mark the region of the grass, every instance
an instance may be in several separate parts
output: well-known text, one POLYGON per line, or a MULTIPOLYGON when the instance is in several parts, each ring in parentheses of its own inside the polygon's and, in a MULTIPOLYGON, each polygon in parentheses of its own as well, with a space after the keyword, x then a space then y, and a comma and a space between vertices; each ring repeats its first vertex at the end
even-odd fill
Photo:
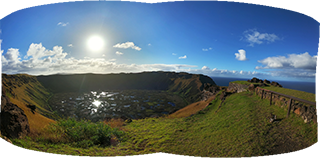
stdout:
POLYGON ((305 124, 303 121, 293 114, 286 118, 286 110, 280 108, 276 106, 270 106, 268 100, 260 100, 258 96, 254 95, 249 92, 243 92, 228 96, 220 108, 218 108, 221 102, 218 96, 203 110, 190 117, 180 118, 151 118, 136 120, 123 126, 122 127, 126 134, 122 136, 120 144, 113 146, 102 147, 98 145, 94 145, 84 148, 68 143, 58 144, 45 141, 36 141, 29 138, 14 140, 14 144, 30 149, 41 151, 63 154, 94 156, 103 156, 132 155, 162 152, 185 155, 212 157, 255 156, 287 152, 302 149, 311 145, 317 142, 317 125, 312 123, 305 124), (274 123, 270 123, 268 117, 271 113, 275 114, 281 121, 274 123), (288 142, 286 145, 281 142, 288 142))
POLYGON ((262 83, 253 83, 246 81, 233 81, 229 83, 234 83, 246 85, 252 85, 250 84, 259 85, 262 83))
POLYGON ((62 144, 67 144, 72 147, 76 147, 86 149, 90 147, 97 146, 95 147, 103 146, 107 146, 111 145, 112 138, 115 140, 121 140, 121 136, 125 133, 117 128, 113 128, 109 126, 102 122, 97 123, 93 123, 85 120, 77 121, 74 119, 61 119, 56 122, 49 125, 44 128, 39 135, 34 135, 25 138, 25 142, 18 139, 14 139, 14 142, 22 146, 26 146, 25 143, 32 142, 42 144, 48 144, 52 146, 58 146, 62 144))

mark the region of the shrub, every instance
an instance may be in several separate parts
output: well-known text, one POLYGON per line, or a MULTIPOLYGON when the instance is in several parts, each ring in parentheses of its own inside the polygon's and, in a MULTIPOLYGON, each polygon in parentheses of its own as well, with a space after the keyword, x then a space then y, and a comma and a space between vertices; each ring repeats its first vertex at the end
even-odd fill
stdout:
POLYGON ((120 141, 120 137, 123 136, 124 132, 119 130, 115 128, 111 128, 111 127, 101 122, 97 123, 93 123, 89 121, 84 120, 78 121, 74 119, 60 119, 62 120, 58 120, 55 124, 51 124, 46 128, 47 132, 44 133, 50 133, 51 137, 46 136, 47 140, 52 143, 56 143, 58 142, 65 143, 69 143, 75 146, 84 148, 89 147, 95 145, 101 145, 106 146, 110 145, 110 141, 112 136, 113 136, 117 137, 120 141))

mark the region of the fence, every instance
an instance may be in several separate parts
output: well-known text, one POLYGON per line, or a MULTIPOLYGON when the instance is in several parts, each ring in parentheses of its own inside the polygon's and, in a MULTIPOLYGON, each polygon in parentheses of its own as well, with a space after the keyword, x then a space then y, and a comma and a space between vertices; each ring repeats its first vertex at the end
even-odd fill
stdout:
MULTIPOLYGON (((295 102, 293 101, 298 101, 312 106, 316 109, 315 110, 316 115, 312 117, 313 122, 317 124, 318 125, 320 125, 320 118, 317 117, 320 117, 320 103, 317 103, 302 99, 291 96, 284 94, 269 90, 260 87, 256 87, 255 90, 256 94, 257 94, 262 98, 260 99, 266 98, 270 100, 270 105, 272 105, 273 98, 274 99, 275 99, 274 95, 276 95, 284 97, 289 99, 288 106, 287 118, 288 116, 289 118, 290 112, 292 109, 292 104, 295 102)), ((311 107, 307 108, 309 110, 310 108, 311 107)), ((305 117, 307 117, 306 115, 305 117)))

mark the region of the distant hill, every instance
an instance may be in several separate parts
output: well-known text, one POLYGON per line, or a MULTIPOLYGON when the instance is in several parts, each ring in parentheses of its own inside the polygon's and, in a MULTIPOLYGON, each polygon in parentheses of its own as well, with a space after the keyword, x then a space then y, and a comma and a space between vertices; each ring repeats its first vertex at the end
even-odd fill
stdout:
POLYGON ((200 100, 200 94, 204 87, 204 85, 211 85, 216 86, 215 82, 209 77, 201 74, 177 73, 173 72, 164 72, 160 71, 158 72, 127 73, 113 74, 83 74, 65 75, 61 75, 37 76, 37 80, 46 88, 54 93, 61 92, 82 92, 102 90, 130 90, 134 89, 139 90, 161 90, 175 93, 180 95, 186 99, 189 103, 200 100))

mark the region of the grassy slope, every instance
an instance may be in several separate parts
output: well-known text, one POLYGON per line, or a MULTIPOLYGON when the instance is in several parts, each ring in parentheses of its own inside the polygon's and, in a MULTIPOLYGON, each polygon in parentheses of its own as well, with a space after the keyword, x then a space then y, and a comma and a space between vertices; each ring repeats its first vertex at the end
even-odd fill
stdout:
POLYGON ((234 81, 230 83, 244 84, 245 85, 252 85, 250 84, 259 85, 262 83, 253 83, 246 81, 234 81))
MULTIPOLYGON (((317 141, 317 134, 316 125, 312 124, 304 124, 302 120, 298 119, 293 115, 286 119, 286 111, 275 106, 269 106, 267 101, 260 101, 258 97, 245 93, 240 93, 229 96, 217 113, 215 113, 221 100, 215 99, 212 105, 208 106, 205 114, 198 114, 193 117, 169 120, 165 119, 152 121, 152 119, 146 120, 138 120, 128 126, 128 129, 133 130, 136 135, 131 138, 131 143, 136 144, 137 148, 146 152, 155 150, 159 147, 159 151, 177 154, 201 156, 247 156, 264 155, 272 152, 276 152, 276 146, 282 146, 282 140, 296 144, 298 148, 309 146, 317 141), (269 123, 267 117, 271 111, 283 120, 278 123, 269 123), (291 136, 292 140, 286 138, 291 136), (303 137, 307 141, 302 141, 303 137)), ((282 149, 288 152, 289 149, 282 149)))
POLYGON ((201 110, 208 106, 211 101, 215 99, 215 96, 214 96, 210 98, 205 101, 199 101, 191 104, 173 113, 168 116, 168 118, 180 118, 189 116, 196 113, 201 110))
POLYGON ((28 119, 30 127, 31 132, 35 132, 41 129, 45 126, 54 121, 42 115, 53 116, 50 110, 50 108, 47 102, 48 98, 50 97, 50 93, 32 76, 23 74, 18 75, 14 75, 14 78, 11 78, 13 75, 2 76, 2 81, 5 86, 7 95, 12 103, 16 104, 19 107, 24 111, 28 119), (35 114, 32 113, 30 109, 25 105, 29 104, 36 105, 37 108, 35 114), (11 89, 13 93, 16 97, 14 97, 9 93, 9 89, 11 89), (29 83, 22 83, 27 81, 28 79, 29 83))
POLYGON ((117 146, 113 146, 105 148, 97 147, 87 148, 89 149, 74 148, 64 144, 57 145, 53 144, 47 144, 26 139, 24 140, 14 140, 15 144, 30 149, 63 154, 84 155, 99 155, 107 156, 139 154, 162 152, 185 155, 202 156, 251 156, 273 154, 298 150, 309 146, 317 142, 317 127, 314 123, 304 124, 302 120, 293 115, 286 119, 286 110, 280 108, 276 106, 270 106, 267 100, 260 100, 258 96, 250 94, 249 91, 230 95, 225 101, 220 109, 217 109, 221 101, 217 97, 213 100, 211 105, 207 106, 204 110, 191 117, 183 118, 152 118, 136 120, 124 127, 126 131, 127 135, 124 142, 117 146), (271 112, 275 114, 281 121, 277 123, 268 123, 268 116, 271 112))

